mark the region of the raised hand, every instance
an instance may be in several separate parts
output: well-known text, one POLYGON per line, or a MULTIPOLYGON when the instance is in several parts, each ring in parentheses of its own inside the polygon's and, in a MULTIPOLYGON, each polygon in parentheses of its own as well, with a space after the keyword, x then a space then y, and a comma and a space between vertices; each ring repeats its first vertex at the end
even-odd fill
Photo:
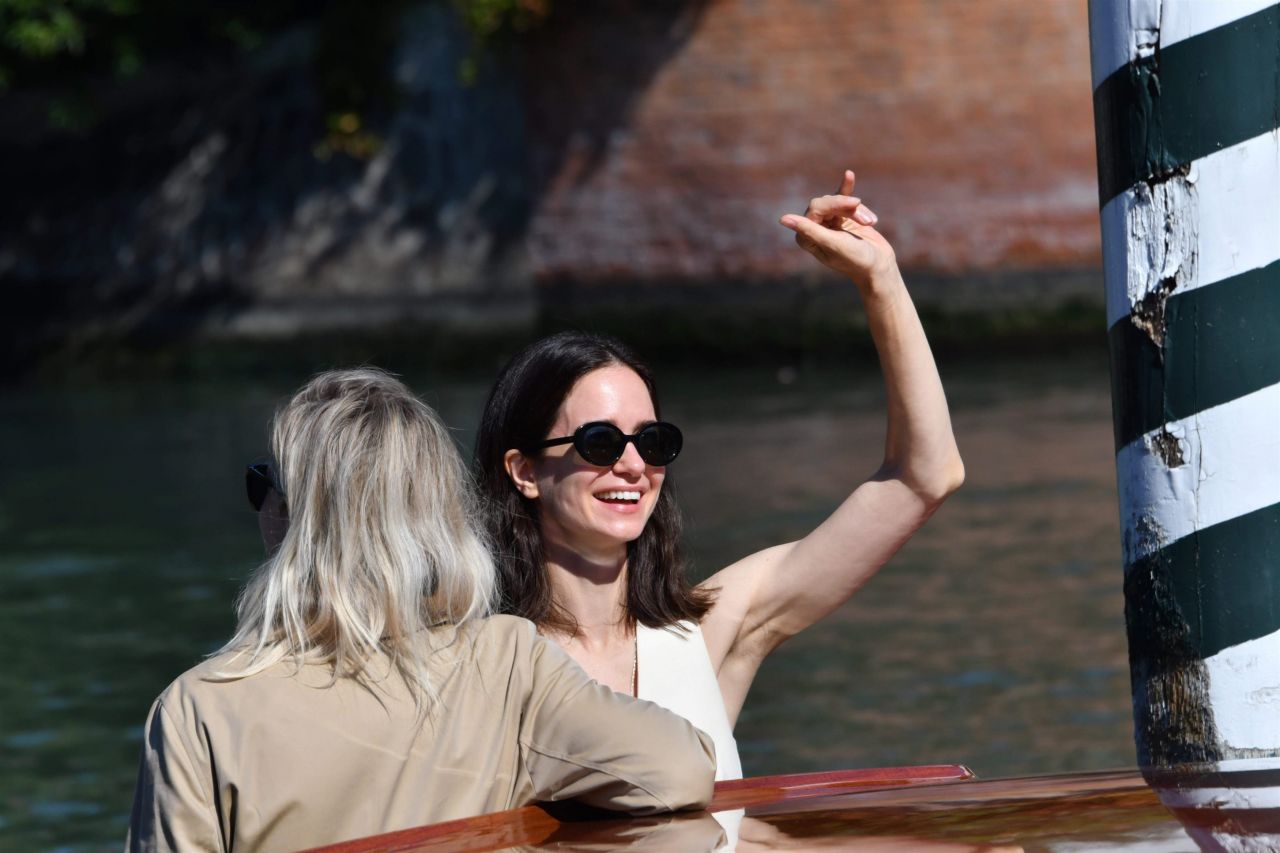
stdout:
POLYGON ((826 266, 853 279, 860 288, 871 288, 874 280, 885 274, 896 272, 896 258, 893 248, 875 228, 879 217, 852 194, 856 178, 852 171, 845 170, 838 194, 812 198, 804 215, 788 214, 781 217, 780 223, 796 233, 796 242, 826 266))

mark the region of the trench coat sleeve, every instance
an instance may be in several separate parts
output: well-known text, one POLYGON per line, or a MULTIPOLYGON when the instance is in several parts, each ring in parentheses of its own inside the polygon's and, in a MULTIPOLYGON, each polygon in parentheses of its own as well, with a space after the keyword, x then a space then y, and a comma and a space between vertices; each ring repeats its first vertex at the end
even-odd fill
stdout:
POLYGON ((652 703, 619 694, 589 678, 573 660, 550 641, 535 636, 532 651, 532 685, 521 723, 520 742, 523 760, 537 800, 550 801, 572 799, 600 808, 642 814, 706 806, 712 798, 715 768, 714 748, 710 737, 679 716, 652 703))
POLYGON ((128 851, 220 851, 224 849, 216 811, 212 802, 208 774, 200 772, 201 763, 193 759, 187 737, 165 707, 162 696, 153 705, 145 727, 145 740, 126 844, 128 851))

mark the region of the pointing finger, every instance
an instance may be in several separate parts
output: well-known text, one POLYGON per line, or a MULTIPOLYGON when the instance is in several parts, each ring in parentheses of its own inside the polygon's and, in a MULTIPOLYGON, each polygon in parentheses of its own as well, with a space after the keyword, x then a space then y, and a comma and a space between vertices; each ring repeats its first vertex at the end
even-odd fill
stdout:
POLYGON ((850 170, 846 169, 843 174, 839 189, 837 194, 848 196, 852 194, 855 181, 855 174, 850 170))

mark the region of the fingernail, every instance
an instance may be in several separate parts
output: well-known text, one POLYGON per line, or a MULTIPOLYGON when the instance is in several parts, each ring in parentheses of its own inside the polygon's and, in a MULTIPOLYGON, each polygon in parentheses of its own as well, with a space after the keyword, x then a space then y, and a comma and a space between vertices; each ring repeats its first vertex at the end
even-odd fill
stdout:
POLYGON ((859 222, 865 225, 872 225, 877 221, 877 217, 869 211, 861 208, 854 212, 854 218, 859 222))

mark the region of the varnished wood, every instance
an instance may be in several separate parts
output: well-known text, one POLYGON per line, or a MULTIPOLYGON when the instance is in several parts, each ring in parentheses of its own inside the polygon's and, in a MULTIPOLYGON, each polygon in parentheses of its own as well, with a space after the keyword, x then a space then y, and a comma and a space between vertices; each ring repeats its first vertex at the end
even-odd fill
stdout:
MULTIPOLYGON (((1233 771, 1197 766, 1159 772, 1155 790, 1137 769, 978 781, 962 766, 878 769, 756 778, 718 784, 712 809, 723 811, 745 806, 745 817, 728 820, 745 846, 821 850, 863 849, 864 845, 914 851, 972 851, 996 849, 1108 849, 1133 843, 1148 849, 1194 849, 1207 838, 1225 849, 1273 850, 1280 827, 1280 808, 1272 807, 1269 792, 1279 789, 1269 768, 1233 771)), ((491 851, 517 846, 529 850, 711 851, 723 843, 724 828, 708 810, 631 819, 562 802, 434 825, 335 845, 329 851, 491 851)))
POLYGON ((308 853, 368 853, 372 851, 476 851, 487 851, 522 845, 536 844, 546 839, 560 826, 560 821, 539 806, 533 805, 516 809, 450 821, 352 840, 312 849, 308 853))
MULTIPOLYGON (((540 844, 559 831, 572 831, 575 825, 554 808, 556 816, 542 806, 533 805, 507 811, 424 826, 339 843, 315 849, 307 853, 367 853, 371 851, 464 851, 479 853, 515 846, 540 844)), ((723 811, 790 800, 824 797, 860 790, 961 781, 973 778, 973 774, 961 765, 934 765, 930 766, 867 769, 760 777, 719 782, 709 811, 723 811)), ((698 820, 699 813, 631 819, 596 813, 591 825, 592 841, 606 844, 612 829, 620 833, 647 829, 656 830, 698 820)))
POLYGON ((719 782, 709 811, 719 811, 750 807, 789 800, 831 796, 849 791, 923 784, 937 784, 971 779, 975 776, 968 768, 961 765, 927 765, 910 767, 878 768, 757 777, 719 782))

